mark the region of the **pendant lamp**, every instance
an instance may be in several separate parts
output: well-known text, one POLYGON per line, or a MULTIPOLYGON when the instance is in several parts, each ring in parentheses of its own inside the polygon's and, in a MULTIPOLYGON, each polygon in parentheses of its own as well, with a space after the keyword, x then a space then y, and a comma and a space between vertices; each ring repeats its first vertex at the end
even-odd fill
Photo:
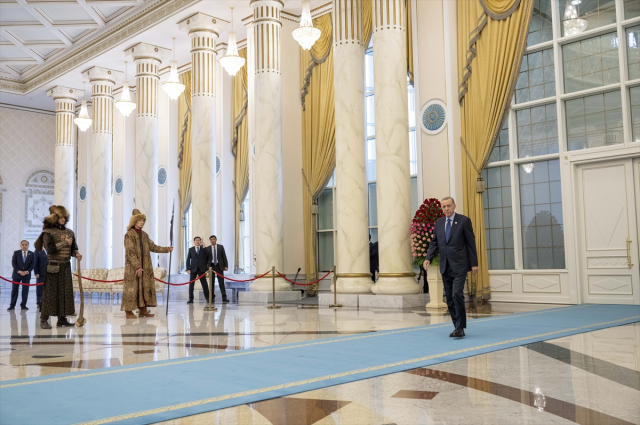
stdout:
POLYGON ((233 7, 231 7, 231 31, 229 34, 229 43, 227 52, 225 56, 218 61, 230 76, 235 76, 245 63, 245 59, 239 56, 237 46, 235 33, 233 30, 233 7))
POLYGON ((171 100, 176 100, 179 96, 185 89, 185 85, 180 83, 177 70, 177 63, 175 60, 175 37, 173 37, 173 59, 171 63, 171 68, 168 81, 163 83, 162 88, 167 94, 171 100))
POLYGON ((304 50, 309 50, 319 38, 321 34, 321 30, 313 26, 310 10, 310 0, 303 0, 303 5, 300 26, 292 32, 294 38, 304 50))
MULTIPOLYGON (((131 101, 129 84, 127 80, 123 84, 123 89, 121 99, 115 103, 116 107, 124 117, 128 117, 132 111, 136 108, 136 103, 131 101)), ((127 72, 128 70, 127 65, 127 61, 125 61, 125 80, 127 77, 127 72)))
MULTIPOLYGON (((78 117, 74 119, 74 122, 82 132, 86 131, 91 125, 92 121, 88 114, 87 106, 86 104, 86 100, 83 98, 80 112, 78 117)), ((83 82, 83 90, 84 92, 85 86, 83 82)))

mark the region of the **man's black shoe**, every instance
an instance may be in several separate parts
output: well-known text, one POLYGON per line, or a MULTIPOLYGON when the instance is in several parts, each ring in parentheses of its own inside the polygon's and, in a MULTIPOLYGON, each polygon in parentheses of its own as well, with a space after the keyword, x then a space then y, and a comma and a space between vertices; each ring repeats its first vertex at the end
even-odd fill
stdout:
POLYGON ((30 309, 26 306, 21 306, 21 309, 24 310, 28 310, 30 309))
POLYGON ((10 306, 7 310, 7 311, 11 311, 15 310, 15 307, 14 306, 10 306))
POLYGON ((58 318, 56 325, 58 327, 70 327, 75 325, 75 324, 68 321, 66 317, 62 317, 64 318, 58 318))
POLYGON ((193 300, 189 300, 188 302, 187 300, 187 304, 193 304, 194 301, 193 300))
POLYGON ((231 302, 227 299, 223 299, 222 302, 222 303, 226 303, 224 304, 231 302))
POLYGON ((464 337, 465 335, 464 330, 461 328, 456 328, 450 335, 450 337, 464 337))

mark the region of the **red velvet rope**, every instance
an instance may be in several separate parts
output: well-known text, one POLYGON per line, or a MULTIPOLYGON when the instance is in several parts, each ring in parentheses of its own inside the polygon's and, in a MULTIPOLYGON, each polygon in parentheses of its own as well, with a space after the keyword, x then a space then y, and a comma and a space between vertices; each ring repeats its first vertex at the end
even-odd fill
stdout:
POLYGON ((0 279, 10 283, 15 284, 26 286, 38 286, 43 285, 43 282, 39 283, 32 284, 19 282, 15 282, 0 276, 0 279))
POLYGON ((197 277, 193 280, 188 282, 182 283, 170 283, 159 279, 154 277, 155 280, 159 282, 173 286, 180 286, 192 283, 200 279, 206 275, 207 274, 206 272, 201 275, 202 276, 197 277))
MULTIPOLYGON (((82 279, 85 280, 97 282, 106 283, 110 283, 123 282, 124 280, 125 279, 119 280, 111 280, 113 281, 103 280, 93 279, 83 276, 82 275, 82 279)), ((75 273, 73 275, 77 277, 79 275, 75 273)))
POLYGON ((278 271, 277 272, 280 276, 281 277, 287 281, 293 284, 301 286, 309 286, 317 283, 321 281, 331 274, 331 271, 329 271, 326 275, 319 279, 313 282, 307 283, 299 283, 292 281, 288 279, 278 271))
POLYGON ((254 281, 263 277, 270 273, 270 270, 266 272, 263 275, 254 277, 253 279, 242 280, 238 280, 230 278, 213 271, 216 275, 225 279, 235 282, 249 282, 254 281))

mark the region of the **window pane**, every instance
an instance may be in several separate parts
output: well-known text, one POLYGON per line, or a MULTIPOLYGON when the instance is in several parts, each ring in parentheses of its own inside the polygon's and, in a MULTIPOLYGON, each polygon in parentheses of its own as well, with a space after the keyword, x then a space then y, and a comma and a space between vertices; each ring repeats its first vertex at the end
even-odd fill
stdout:
POLYGON ((503 126, 497 139, 494 146, 489 158, 489 163, 507 160, 509 160, 509 143, 508 120, 508 116, 505 118, 503 126))
POLYGON ((415 129, 409 131, 410 156, 410 175, 414 176, 417 175, 417 153, 416 138, 416 134, 415 129))
POLYGON ((369 193, 369 226, 378 226, 377 217, 377 200, 376 183, 368 183, 369 193))
POLYGON ((418 195, 418 191, 417 176, 412 176, 411 179, 411 203, 412 217, 420 206, 422 200, 419 199, 418 195))
POLYGON ((373 55, 371 51, 365 55, 365 89, 367 92, 373 90, 374 83, 373 70, 373 55))
POLYGON ((525 55, 524 54, 516 86, 516 103, 520 103, 555 96, 555 79, 553 49, 549 49, 525 55))
POLYGON ((366 118, 366 135, 367 137, 375 135, 375 116, 374 95, 372 94, 365 97, 365 104, 366 108, 365 112, 366 118))
POLYGON ((624 12, 625 19, 629 19, 640 16, 640 0, 624 0, 624 4, 625 14, 624 12))
POLYGON ((575 0, 558 0, 558 7, 559 15, 561 18, 561 26, 562 36, 576 35, 588 29, 593 29, 616 22, 615 5, 615 0, 584 0, 575 5, 575 0))
POLYGON ((640 78, 640 49, 638 45, 640 41, 640 26, 637 26, 626 29, 628 65, 629 79, 631 80, 640 78))
POLYGON ((634 87, 630 89, 631 116, 632 124, 632 142, 636 142, 640 141, 640 87, 634 87))
POLYGON ((415 110, 415 97, 414 88, 412 85, 408 85, 408 111, 409 117, 408 115, 409 126, 410 128, 414 128, 416 124, 415 123, 415 119, 416 115, 415 110))
POLYGON ((552 160, 519 165, 520 185, 523 254, 524 269, 565 269, 562 209, 561 195, 556 193, 560 188, 560 169, 559 160, 552 160))
POLYGON ((370 227, 369 232, 371 236, 371 242, 378 242, 378 229, 376 228, 371 228, 370 227))
POLYGON ((517 134, 518 152, 519 158, 529 157, 559 152, 558 144, 556 104, 545 105, 517 111, 516 117, 517 121, 517 134))
POLYGON ((334 232, 318 232, 318 250, 319 272, 326 272, 333 269, 334 263, 334 255, 333 236, 334 232))
POLYGON ((510 165, 485 169, 482 173, 486 183, 486 189, 483 195, 483 205, 485 216, 485 233, 487 238, 486 243, 488 254, 488 265, 490 270, 515 269, 513 249, 513 224, 510 192, 511 188, 510 165))
POLYGON ((574 150, 619 144, 623 142, 623 133, 621 95, 619 91, 615 91, 566 101, 566 115, 568 150, 574 150))
POLYGON ((318 199, 318 230, 326 230, 333 229, 333 189, 325 189, 318 199))
POLYGON ((618 40, 615 32, 563 45, 563 58, 565 93, 569 93, 620 82, 620 75, 618 57, 618 40))
POLYGON ((376 158, 375 139, 369 139, 366 141, 367 145, 367 162, 366 166, 367 180, 370 181, 376 181, 376 158))
POLYGON ((535 0, 532 13, 527 41, 527 47, 551 40, 553 36, 552 21, 551 0, 535 0))

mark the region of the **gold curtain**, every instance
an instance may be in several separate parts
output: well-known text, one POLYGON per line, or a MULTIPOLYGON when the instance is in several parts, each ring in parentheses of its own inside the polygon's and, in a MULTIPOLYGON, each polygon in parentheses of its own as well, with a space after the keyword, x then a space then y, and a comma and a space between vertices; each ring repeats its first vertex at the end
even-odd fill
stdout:
POLYGON ((414 82, 413 50, 412 23, 412 0, 406 0, 406 28, 407 68, 407 72, 410 84, 413 86, 414 82))
MULTIPOLYGON (((241 237, 240 214, 242 208, 242 204, 247 195, 249 187, 249 154, 248 131, 248 119, 246 119, 248 103, 248 86, 247 67, 245 64, 232 79, 232 116, 234 121, 233 125, 234 131, 232 143, 232 151, 235 157, 234 164, 235 218, 235 256, 236 266, 244 268, 244 263, 241 257, 242 252, 241 245, 243 241, 241 237)), ((247 49, 243 48, 238 51, 240 57, 247 59, 247 49)))
POLYGON ((370 43, 372 35, 373 29, 372 4, 372 0, 363 0, 363 23, 365 42, 365 49, 367 49, 370 43))
POLYGON ((191 109, 191 70, 179 75, 180 82, 186 86, 184 92, 179 96, 178 103, 178 135, 179 147, 178 156, 179 178, 179 195, 180 201, 178 218, 179 234, 179 259, 181 268, 185 261, 186 248, 184 245, 184 229, 180 224, 183 216, 191 201, 191 122, 192 118, 191 109))
MULTIPOLYGON (((461 114, 462 120, 461 136, 462 148, 463 193, 465 212, 472 220, 475 230, 479 264, 479 274, 470 278, 469 293, 474 300, 490 299, 482 194, 476 191, 477 180, 500 130, 512 96, 526 42, 528 27, 534 0, 514 0, 520 3, 510 16, 501 20, 496 20, 487 17, 479 1, 466 1, 458 2, 457 16, 458 30, 458 52, 461 114)), ((507 0, 491 0, 492 4, 509 5, 507 0)))
POLYGON ((334 92, 334 65, 332 43, 332 27, 331 14, 326 14, 313 20, 313 25, 322 30, 322 34, 309 53, 301 49, 301 62, 303 113, 303 135, 302 139, 303 169, 303 200, 305 263, 307 282, 317 277, 316 235, 314 205, 331 177, 335 166, 335 115, 334 92), (319 63, 318 58, 325 58, 319 63))

